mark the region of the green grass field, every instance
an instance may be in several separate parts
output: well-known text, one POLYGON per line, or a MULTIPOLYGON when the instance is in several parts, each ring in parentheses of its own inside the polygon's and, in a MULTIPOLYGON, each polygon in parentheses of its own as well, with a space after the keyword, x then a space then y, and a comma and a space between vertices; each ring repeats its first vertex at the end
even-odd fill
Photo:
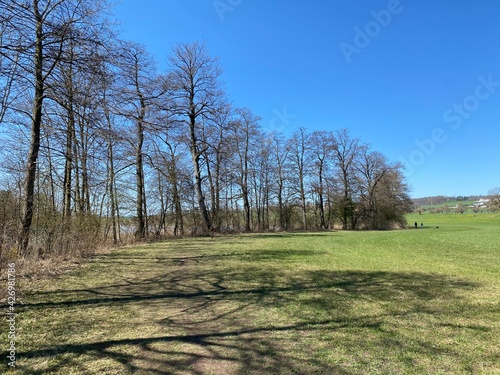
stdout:
MULTIPOLYGON (((26 374, 382 374, 500 374, 500 216, 496 215, 409 215, 408 222, 424 223, 425 228, 380 232, 342 232, 251 235, 181 240, 124 248, 96 257, 75 270, 52 279, 24 282, 18 286, 23 304, 18 306, 17 369, 11 373, 26 374)), ((4 318, 1 328, 1 343, 5 348, 7 327, 4 318)), ((0 372, 5 372, 7 360, 3 355, 0 372)))

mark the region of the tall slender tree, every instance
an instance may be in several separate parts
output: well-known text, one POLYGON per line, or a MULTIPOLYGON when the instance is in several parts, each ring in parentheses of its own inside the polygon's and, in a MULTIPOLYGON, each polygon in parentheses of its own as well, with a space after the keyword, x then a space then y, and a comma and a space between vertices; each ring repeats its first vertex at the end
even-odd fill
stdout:
POLYGON ((212 231, 212 223, 207 206, 203 186, 202 157, 206 147, 203 142, 203 129, 213 110, 218 107, 223 95, 219 81, 221 71, 217 59, 210 56, 205 45, 196 42, 191 44, 183 44, 175 46, 170 61, 172 70, 169 76, 169 93, 174 103, 173 112, 186 127, 186 139, 189 145, 193 170, 194 184, 199 208, 206 231, 212 231))
POLYGON ((310 150, 312 157, 318 180, 313 185, 318 197, 318 205, 320 220, 320 227, 326 230, 327 226, 325 217, 324 202, 325 183, 324 182, 326 170, 328 165, 328 161, 331 157, 331 150, 333 136, 331 132, 321 131, 316 131, 312 133, 310 140, 310 150))
POLYGON ((293 165, 296 172, 297 186, 297 191, 299 196, 302 220, 302 228, 307 231, 307 211, 306 188, 306 181, 310 159, 308 156, 310 155, 309 150, 310 143, 308 134, 306 128, 300 127, 293 135, 289 142, 289 146, 291 150, 293 165))
POLYGON ((351 138, 347 129, 342 129, 335 132, 332 146, 334 158, 334 162, 337 168, 337 177, 340 189, 339 193, 340 197, 338 204, 343 229, 351 229, 354 221, 355 209, 355 203, 353 197, 353 192, 355 187, 353 183, 354 177, 354 166, 358 156, 360 147, 358 138, 351 138))
POLYGON ((286 145, 286 140, 282 134, 274 133, 270 135, 271 145, 270 147, 272 156, 275 161, 274 168, 275 180, 276 180, 274 188, 278 206, 279 228, 282 230, 288 230, 290 225, 290 208, 288 202, 288 196, 287 189, 290 178, 290 174, 288 172, 289 168, 290 150, 286 145))
POLYGON ((131 42, 122 44, 119 63, 120 71, 120 78, 122 82, 123 114, 131 123, 135 129, 134 137, 128 138, 133 149, 134 156, 136 199, 136 211, 137 225, 135 233, 136 239, 144 239, 147 235, 147 207, 144 162, 144 149, 146 131, 151 128, 151 108, 160 106, 159 99, 163 94, 161 83, 157 75, 154 62, 143 46, 131 42))
POLYGON ((257 148, 256 142, 259 131, 259 127, 258 122, 260 118, 256 116, 247 108, 241 108, 236 111, 238 116, 232 125, 232 138, 235 146, 236 158, 235 162, 238 173, 237 183, 241 190, 241 196, 243 201, 245 224, 245 231, 251 231, 251 211, 249 177, 250 176, 251 160, 252 155, 251 150, 257 148))

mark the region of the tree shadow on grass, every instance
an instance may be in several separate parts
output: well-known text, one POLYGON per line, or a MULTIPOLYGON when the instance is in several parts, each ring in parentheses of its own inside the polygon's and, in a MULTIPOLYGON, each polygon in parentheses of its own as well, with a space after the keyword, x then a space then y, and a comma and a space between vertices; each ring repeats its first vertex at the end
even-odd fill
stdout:
MULTIPOLYGON (((346 299, 337 296, 348 296, 355 299, 367 298, 375 300, 395 300, 401 297, 407 300, 425 300, 453 298, 457 290, 471 290, 479 285, 459 279, 454 279, 441 275, 435 275, 415 272, 404 273, 355 271, 301 271, 292 275, 287 271, 270 270, 256 266, 237 270, 219 270, 205 271, 200 273, 187 270, 167 271, 163 274, 152 277, 134 280, 126 279, 121 283, 86 289, 63 290, 37 293, 39 297, 57 294, 66 294, 68 298, 56 301, 43 297, 41 302, 23 304, 22 309, 38 309, 64 307, 81 307, 87 305, 116 305, 139 302, 178 300, 193 300, 199 298, 209 298, 213 302, 221 300, 251 300, 255 303, 263 303, 267 300, 286 302, 291 298, 295 298, 297 293, 311 293, 328 291, 336 306, 324 306, 324 308, 339 307, 340 302, 346 299), (93 298, 81 298, 85 293, 96 296, 93 298)), ((324 304, 324 296, 320 294, 318 301, 319 305, 324 304)))
MULTIPOLYGON (((178 255, 172 256, 167 252, 163 255, 158 255, 153 257, 147 258, 140 255, 121 254, 103 255, 94 261, 102 264, 106 263, 114 265, 118 263, 145 263, 158 262, 162 263, 166 266, 171 266, 199 264, 205 265, 208 262, 223 260, 230 258, 234 258, 240 260, 249 260, 256 262, 266 259, 273 259, 277 261, 289 259, 293 257, 297 257, 312 256, 326 254, 326 251, 306 250, 280 249, 273 250, 259 249, 254 250, 241 250, 227 251, 224 253, 208 253, 200 255, 192 255, 188 253, 185 255, 178 255)), ((191 250, 196 249, 194 246, 191 250)))
POLYGON ((326 231, 310 232, 300 231, 280 232, 276 232, 248 234, 253 239, 264 239, 277 238, 281 239, 286 238, 291 238, 295 237, 308 238, 308 237, 313 238, 323 237, 327 236, 332 238, 333 241, 334 237, 334 234, 338 232, 334 230, 324 230, 326 231))
MULTIPOLYGON (((48 343, 20 353, 22 371, 32 374, 63 373, 69 369, 83 373, 100 373, 99 362, 105 368, 113 366, 115 373, 170 374, 351 374, 360 373, 356 366, 379 357, 374 354, 362 354, 370 351, 364 346, 370 343, 372 351, 390 352, 411 346, 417 354, 431 358, 441 354, 459 359, 463 353, 440 347, 426 338, 402 337, 395 335, 394 321, 409 325, 416 315, 421 320, 445 319, 457 314, 457 306, 463 303, 462 294, 479 286, 468 281, 436 274, 385 272, 308 270, 286 271, 248 265, 239 269, 210 267, 189 267, 170 258, 164 260, 171 266, 162 273, 101 287, 60 292, 54 301, 54 293, 37 293, 38 302, 24 305, 21 309, 36 314, 49 314, 56 309, 70 317, 75 308, 88 314, 90 320, 94 308, 108 308, 112 311, 125 311, 135 308, 140 309, 140 314, 132 315, 128 324, 139 327, 123 335, 81 344, 77 339, 79 331, 71 332, 65 327, 66 344, 48 343), (155 334, 143 334, 141 325, 153 325, 155 334)), ((404 364, 381 360, 381 372, 405 370, 404 364)), ((100 330, 82 322, 81 330, 100 330)))

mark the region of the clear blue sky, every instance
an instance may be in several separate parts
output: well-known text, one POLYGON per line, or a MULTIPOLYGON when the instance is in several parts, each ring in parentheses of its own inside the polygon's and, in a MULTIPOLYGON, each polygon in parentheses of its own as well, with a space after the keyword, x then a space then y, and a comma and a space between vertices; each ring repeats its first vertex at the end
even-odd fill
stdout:
POLYGON ((218 56, 224 72, 222 79, 235 105, 249 108, 262 118, 262 128, 269 130, 279 130, 288 135, 301 126, 311 130, 331 130, 347 127, 350 132, 394 160, 405 161, 412 196, 485 194, 500 183, 500 2, 496 0, 329 0, 124 0, 116 7, 116 16, 121 22, 122 38, 144 44, 162 68, 166 68, 167 58, 174 43, 205 41, 212 54, 218 56))

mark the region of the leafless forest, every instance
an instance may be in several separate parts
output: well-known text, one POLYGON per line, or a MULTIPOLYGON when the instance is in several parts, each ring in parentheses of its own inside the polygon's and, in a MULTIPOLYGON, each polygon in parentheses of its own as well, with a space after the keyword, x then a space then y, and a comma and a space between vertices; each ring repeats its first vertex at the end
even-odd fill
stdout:
MULTIPOLYGON (((286 135, 263 130, 259 115, 241 103, 232 103, 230 92, 224 91, 222 65, 203 43, 179 44, 172 49, 166 70, 162 72, 143 46, 119 39, 111 19, 112 10, 101 0, 0 0, 0 249, 3 260, 12 254, 31 259, 85 255, 101 245, 168 237, 249 231, 268 231, 340 229, 386 229, 405 224, 404 215, 411 204, 401 164, 391 161, 345 129, 332 123, 332 131, 309 132, 305 126, 286 135)), ((328 116, 329 108, 317 108, 328 116)))

